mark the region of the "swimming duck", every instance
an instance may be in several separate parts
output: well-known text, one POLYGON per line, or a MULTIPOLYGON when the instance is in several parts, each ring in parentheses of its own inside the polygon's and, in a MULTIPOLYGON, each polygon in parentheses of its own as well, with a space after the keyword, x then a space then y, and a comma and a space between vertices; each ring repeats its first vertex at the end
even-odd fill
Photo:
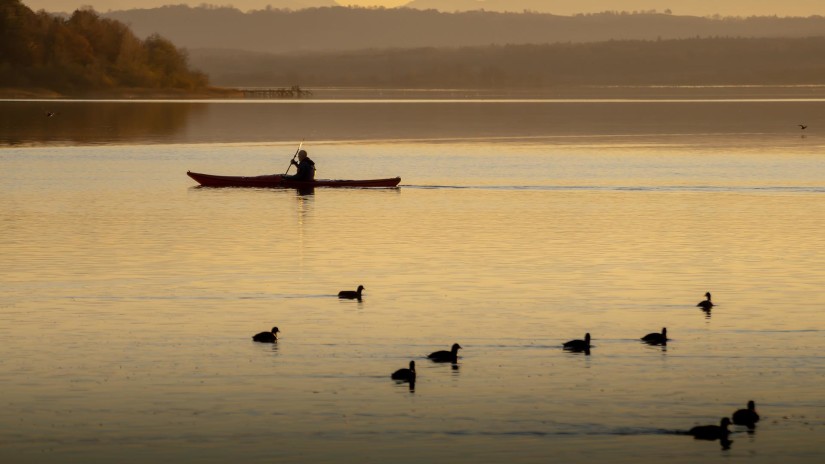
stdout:
POLYGON ((640 339, 644 342, 653 345, 663 345, 667 344, 667 329, 663 327, 661 333, 649 333, 640 339))
POLYGON ((356 299, 360 300, 362 297, 362 292, 364 289, 363 285, 359 285, 356 291, 346 290, 338 292, 338 297, 342 299, 356 299))
POLYGON ((443 350, 430 353, 427 357, 431 360, 435 362, 447 362, 456 363, 458 350, 462 348, 458 343, 454 343, 452 346, 450 351, 443 350))
POLYGON ((591 338, 590 333, 586 333, 584 340, 577 339, 566 342, 563 345, 563 349, 571 351, 589 351, 590 347, 590 342, 591 338))
POLYGON ((698 439, 713 440, 720 439, 724 440, 728 437, 729 433, 728 427, 731 423, 730 418, 725 417, 720 420, 720 425, 711 425, 697 426, 690 429, 688 433, 698 439))
POLYGON ((415 382, 416 376, 415 365, 415 361, 410 361, 409 368, 403 368, 398 370, 391 374, 391 379, 396 380, 410 382, 415 382))
POLYGON ((699 302, 696 306, 701 308, 704 310, 710 310, 714 305, 711 301, 711 296, 710 292, 706 292, 705 296, 706 300, 699 302))
POLYGON ((758 414, 755 410, 755 402, 751 400, 747 404, 747 409, 740 409, 735 412, 732 417, 733 419, 733 423, 737 425, 745 425, 751 427, 753 427, 757 421, 758 422, 760 418, 758 414))
POLYGON ((277 334, 279 331, 278 327, 273 327, 270 332, 262 332, 257 334, 252 337, 253 341, 257 342, 266 343, 273 343, 277 341, 277 334))

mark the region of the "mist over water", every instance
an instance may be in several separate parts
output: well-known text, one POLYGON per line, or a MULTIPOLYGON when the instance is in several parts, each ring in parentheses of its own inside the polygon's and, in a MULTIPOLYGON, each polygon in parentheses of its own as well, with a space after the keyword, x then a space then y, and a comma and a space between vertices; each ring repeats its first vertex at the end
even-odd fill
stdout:
POLYGON ((0 254, 0 341, 0 459, 4 462, 106 462, 268 460, 295 462, 455 462, 638 461, 642 453, 670 461, 820 462, 825 456, 819 437, 825 425, 823 331, 825 180, 823 101, 570 101, 237 102, 0 102, 0 254), (301 139, 318 167, 318 177, 351 179, 402 176, 400 189, 317 189, 309 195, 290 190, 197 188, 185 171, 240 175, 284 172, 301 139), (753 433, 734 425, 730 448, 680 434, 695 425, 715 424, 753 399, 762 418, 753 433), (563 352, 560 344, 589 332, 593 337, 591 354, 563 352), (457 365, 431 363, 426 354, 462 345, 457 365), (416 386, 391 381, 389 374, 416 361, 416 386), (671 341, 664 347, 643 345, 638 338, 666 327, 671 341), (276 345, 253 343, 250 337, 275 325, 282 331, 276 345), (365 286, 363 301, 337 299, 337 292, 365 286), (695 306, 708 290, 717 305, 707 314, 695 306))

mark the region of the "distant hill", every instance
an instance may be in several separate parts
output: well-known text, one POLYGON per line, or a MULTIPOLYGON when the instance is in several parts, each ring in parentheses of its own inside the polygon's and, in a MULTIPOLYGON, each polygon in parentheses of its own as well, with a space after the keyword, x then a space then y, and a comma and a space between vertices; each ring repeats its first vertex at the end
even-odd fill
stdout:
POLYGON ((749 39, 720 38, 529 45, 514 45, 456 48, 379 49, 344 52, 321 52, 274 54, 237 51, 196 49, 191 51, 192 61, 209 73, 216 83, 227 86, 288 86, 298 84, 304 87, 340 87, 467 89, 543 89, 566 86, 805 85, 825 85, 825 37, 812 38, 771 38, 749 39))
MULTIPOLYGON (((445 12, 470 11, 483 10, 493 12, 513 12, 520 13, 526 11, 530 11, 543 13, 560 14, 593 12, 593 9, 587 0, 557 0, 553 1, 541 0, 411 0, 402 7, 420 9, 434 9, 445 12)), ((630 8, 631 10, 639 8, 630 8)))
POLYGON ((335 0, 269 0, 268 3, 269 8, 265 9, 282 9, 297 10, 310 8, 327 7, 340 6, 335 0))
POLYGON ((190 49, 202 48, 242 50, 271 53, 368 49, 379 48, 454 47, 517 44, 537 44, 615 40, 647 40, 710 37, 801 37, 825 35, 825 18, 816 16, 805 18, 752 17, 746 18, 707 18, 661 14, 630 14, 608 13, 573 16, 559 16, 541 13, 510 13, 480 12, 446 13, 433 10, 329 7, 290 11, 280 10, 244 12, 228 7, 189 7, 181 5, 150 9, 140 9, 108 12, 105 16, 128 24, 137 35, 143 37, 156 33, 168 38, 176 44, 190 49))
POLYGON ((712 0, 699 0, 662 2, 661 0, 628 0, 609 2, 601 0, 425 0, 410 0, 404 7, 423 9, 434 9, 447 12, 480 10, 500 12, 520 12, 528 11, 566 15, 574 15, 582 13, 596 13, 608 10, 635 12, 648 12, 653 11, 666 12, 672 9, 674 14, 701 16, 733 16, 742 15, 742 11, 748 11, 748 15, 760 16, 769 15, 798 15, 825 14, 825 6, 814 1, 790 1, 778 8, 776 2, 756 1, 741 2, 712 0))

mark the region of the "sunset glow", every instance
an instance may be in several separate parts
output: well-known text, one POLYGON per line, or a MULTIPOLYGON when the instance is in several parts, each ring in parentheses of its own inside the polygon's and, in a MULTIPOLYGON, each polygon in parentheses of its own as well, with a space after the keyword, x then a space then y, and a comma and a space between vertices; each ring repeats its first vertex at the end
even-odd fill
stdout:
MULTIPOLYGON (((660 12, 667 10, 679 15, 711 16, 717 14, 725 16, 776 15, 785 16, 798 16, 825 15, 825 3, 820 0, 791 0, 787 1, 775 0, 756 1, 748 0, 697 0, 689 2, 663 2, 656 0, 626 0, 622 1, 598 0, 561 0, 552 2, 541 0, 527 0, 508 2, 497 0, 477 1, 478 7, 494 11, 502 5, 514 5, 512 10, 519 12, 525 9, 563 15, 609 11, 645 11, 656 10, 660 12)), ((232 6, 242 11, 266 9, 269 4, 276 9, 280 6, 278 0, 234 0, 227 2, 203 2, 196 0, 93 0, 89 1, 71 0, 26 0, 25 4, 34 10, 61 11, 68 12, 89 4, 98 11, 120 10, 138 8, 152 8, 168 5, 187 4, 193 7, 208 4, 232 6)), ((408 5, 411 1, 399 0, 373 1, 355 0, 339 0, 337 4, 345 6, 373 7, 378 6, 390 8, 408 5)), ((423 2, 418 5, 427 8, 442 8, 446 11, 453 11, 449 0, 441 2, 423 2)), ((461 0, 460 5, 472 5, 473 3, 461 0)), ((320 4, 308 0, 306 4, 320 4)))

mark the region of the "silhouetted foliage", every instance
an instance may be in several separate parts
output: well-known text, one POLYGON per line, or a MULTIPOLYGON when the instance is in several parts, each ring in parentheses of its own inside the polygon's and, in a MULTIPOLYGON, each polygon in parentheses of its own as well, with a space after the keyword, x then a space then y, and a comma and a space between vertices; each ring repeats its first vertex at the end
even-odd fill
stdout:
POLYGON ((210 50, 193 50, 193 60, 221 85, 275 86, 297 81, 312 87, 356 86, 394 88, 540 88, 576 85, 668 85, 825 84, 825 36, 801 39, 777 38, 750 39, 720 38, 644 41, 610 41, 595 43, 574 43, 448 48, 389 49, 348 52, 323 52, 295 54, 264 54, 210 50))
POLYGON ((51 15, 43 11, 35 13, 18 0, 0 0, 0 86, 25 88, 35 87, 70 93, 79 91, 121 88, 184 89, 196 89, 209 85, 205 74, 189 69, 187 55, 167 40, 155 35, 143 40, 138 39, 127 26, 117 20, 102 18, 92 9, 78 9, 67 19, 51 15))

